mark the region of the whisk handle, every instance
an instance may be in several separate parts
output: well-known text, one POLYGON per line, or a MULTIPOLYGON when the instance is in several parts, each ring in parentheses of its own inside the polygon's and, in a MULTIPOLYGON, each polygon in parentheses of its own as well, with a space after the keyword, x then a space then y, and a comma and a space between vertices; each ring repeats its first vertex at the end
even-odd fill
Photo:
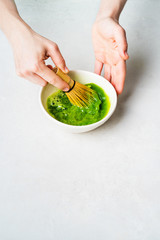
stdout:
POLYGON ((54 67, 56 68, 53 68, 53 70, 56 74, 57 75, 63 80, 67 83, 69 83, 67 84, 71 87, 69 88, 72 89, 75 83, 74 84, 74 80, 73 80, 59 68, 58 67, 54 67))

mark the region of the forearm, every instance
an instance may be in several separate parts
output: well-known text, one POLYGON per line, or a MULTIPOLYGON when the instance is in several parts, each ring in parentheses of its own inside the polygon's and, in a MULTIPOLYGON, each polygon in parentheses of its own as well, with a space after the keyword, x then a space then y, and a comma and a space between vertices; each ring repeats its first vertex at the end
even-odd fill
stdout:
POLYGON ((1 11, 0 18, 0 27, 8 39, 11 43, 16 40, 16 39, 18 36, 18 32, 21 31, 21 34, 26 28, 30 28, 29 27, 23 20, 20 16, 16 7, 14 0, 0 0, 0 13, 1 11))
POLYGON ((122 11, 125 4, 127 0, 101 0, 100 8, 99 11, 97 15, 97 19, 102 18, 111 17, 116 20, 118 20, 121 12, 122 11))

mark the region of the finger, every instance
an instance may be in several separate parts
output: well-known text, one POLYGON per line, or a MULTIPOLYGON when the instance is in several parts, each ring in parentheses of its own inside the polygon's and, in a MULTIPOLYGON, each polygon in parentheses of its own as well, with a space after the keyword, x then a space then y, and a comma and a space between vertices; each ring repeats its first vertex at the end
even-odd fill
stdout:
POLYGON ((51 66, 53 65, 48 65, 46 66, 52 70, 55 69, 51 66))
POLYGON ((104 77, 109 81, 111 81, 111 69, 110 65, 106 64, 105 63, 104 70, 104 77))
POLYGON ((61 53, 57 44, 53 43, 49 48, 48 50, 48 54, 51 58, 55 65, 63 71, 63 72, 68 73, 69 71, 69 70, 66 65, 65 61, 61 53))
POLYGON ((47 85, 47 81, 46 81, 42 78, 36 74, 34 73, 29 73, 25 78, 30 81, 36 84, 38 84, 42 86, 46 86, 47 85))
POLYGON ((124 29, 120 27, 116 32, 115 34, 115 38, 118 45, 118 51, 121 57, 125 60, 126 60, 130 57, 129 56, 127 52, 128 44, 127 45, 126 33, 124 29))
POLYGON ((99 75, 100 75, 103 67, 103 63, 99 61, 96 59, 95 62, 95 67, 94 72, 99 75))
POLYGON ((64 91, 68 91, 69 89, 69 85, 58 76, 49 68, 44 64, 43 65, 37 72, 37 76, 38 75, 43 79, 56 87, 64 91))
POLYGON ((112 84, 115 88, 117 92, 117 94, 121 94, 123 90, 125 80, 126 72, 126 62, 122 60, 123 61, 120 61, 117 65, 112 67, 112 77, 111 82, 112 84))

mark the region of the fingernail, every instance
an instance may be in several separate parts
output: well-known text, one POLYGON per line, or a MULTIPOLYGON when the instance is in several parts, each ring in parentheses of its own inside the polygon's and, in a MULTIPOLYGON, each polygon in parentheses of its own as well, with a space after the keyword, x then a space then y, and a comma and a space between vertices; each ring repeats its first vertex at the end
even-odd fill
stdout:
POLYGON ((69 87, 67 87, 62 90, 65 92, 69 91, 69 87))
POLYGON ((128 57, 129 56, 127 52, 125 50, 125 56, 128 57))
POLYGON ((69 72, 69 70, 66 66, 65 68, 65 72, 69 72))

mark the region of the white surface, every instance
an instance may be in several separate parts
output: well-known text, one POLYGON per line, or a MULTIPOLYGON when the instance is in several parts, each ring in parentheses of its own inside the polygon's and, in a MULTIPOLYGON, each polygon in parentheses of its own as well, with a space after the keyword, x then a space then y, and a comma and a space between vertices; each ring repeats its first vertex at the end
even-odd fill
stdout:
POLYGON ((63 123, 50 116, 48 112, 47 105, 47 98, 53 93, 57 91, 57 89, 53 85, 49 84, 42 88, 40 96, 40 103, 44 112, 50 121, 52 121, 53 126, 55 129, 55 125, 61 129, 66 131, 70 133, 82 133, 90 131, 95 129, 103 124, 111 117, 115 110, 117 105, 117 94, 112 84, 103 77, 96 74, 95 73, 81 70, 77 70, 75 71, 71 71, 69 72, 69 76, 76 81, 77 81, 83 84, 92 83, 96 84, 102 88, 109 98, 110 103, 110 107, 108 112, 106 116, 104 118, 97 122, 88 125, 80 126, 76 126, 63 123))
MULTIPOLYGON (((160 218, 160 116, 159 106, 160 102, 160 52, 159 48, 160 32, 160 24, 159 17, 160 1, 136 0, 128 2, 121 18, 121 24, 126 28, 128 36, 130 60, 128 62, 128 71, 124 93, 119 99, 116 112, 106 124, 94 131, 84 134, 68 134, 53 127, 44 114, 39 105, 39 95, 40 87, 16 77, 11 49, 4 35, 0 32, 0 51, 1 55, 0 66, 0 203, 0 240, 65 240, 151 240, 160 240, 159 222, 160 218)), ((57 42, 65 57, 70 69, 93 70, 94 58, 91 42, 91 26, 98 8, 98 0, 71 0, 39 1, 17 0, 20 12, 26 21, 39 33, 57 42)))

